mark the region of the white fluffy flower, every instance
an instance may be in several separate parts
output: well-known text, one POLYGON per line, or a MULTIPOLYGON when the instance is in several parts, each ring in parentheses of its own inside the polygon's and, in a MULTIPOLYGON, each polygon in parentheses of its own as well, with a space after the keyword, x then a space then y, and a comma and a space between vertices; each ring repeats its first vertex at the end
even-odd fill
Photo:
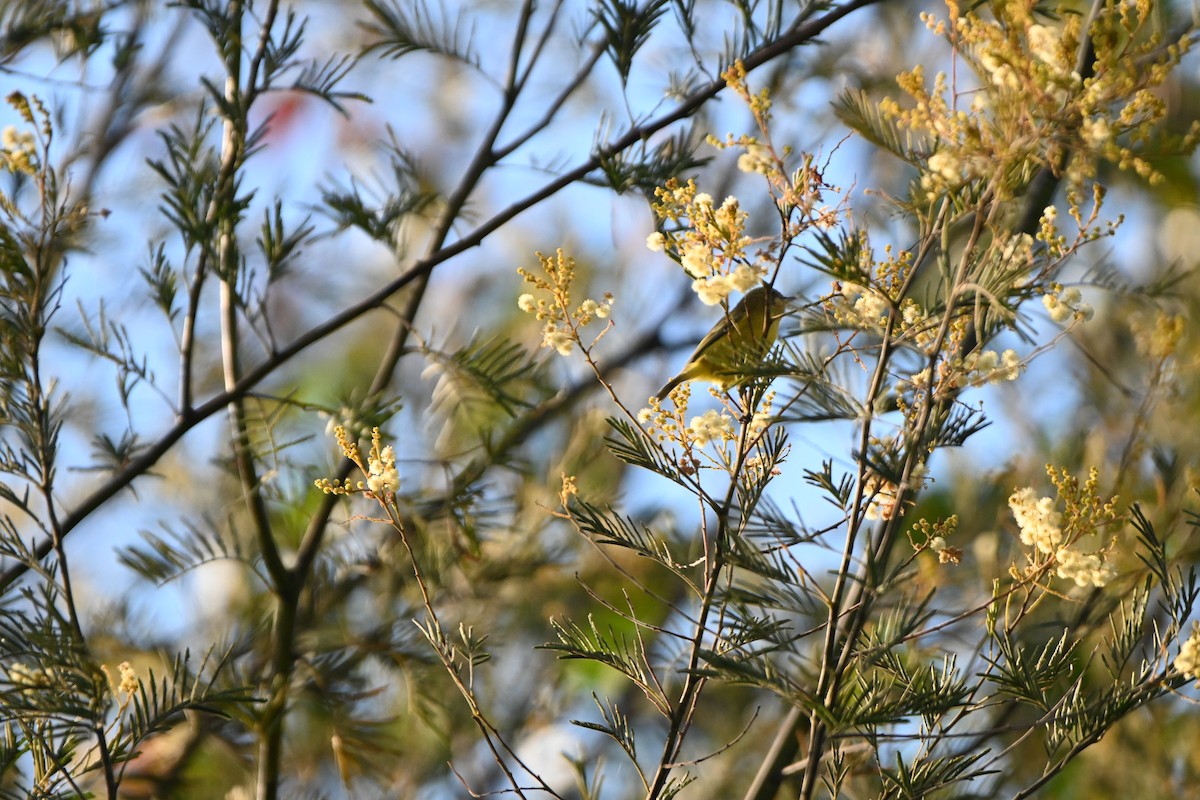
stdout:
POLYGON ((1020 531, 1020 537, 1023 544, 1034 547, 1044 553, 1053 553, 1062 542, 1063 536, 1060 526, 1061 513, 1054 509, 1054 500, 1049 497, 1036 498, 1034 489, 1028 487, 1015 491, 1009 498, 1009 504, 1020 531))
POLYGON ((1030 53, 1045 63, 1052 66, 1059 66, 1059 44, 1060 36, 1056 29, 1035 23, 1028 28, 1027 35, 1030 53))
POLYGON ((548 323, 543 331, 543 346, 554 348, 560 355, 567 356, 571 354, 573 341, 569 332, 560 328, 553 323, 548 323))
POLYGON ((1056 553, 1057 567, 1057 575, 1062 578, 1072 580, 1079 586, 1104 587, 1115 575, 1115 571, 1099 554, 1078 552, 1069 548, 1060 547, 1056 553))
POLYGON ((760 272, 744 264, 737 267, 728 277, 729 284, 732 289, 739 292, 746 292, 755 287, 759 282, 761 276, 760 272))
POLYGON ((930 156, 928 162, 929 170, 951 183, 959 181, 962 177, 960 161, 957 157, 944 151, 937 151, 930 156))
POLYGON ((694 417, 689 421, 689 431, 696 446, 703 447, 713 440, 727 441, 735 437, 732 418, 715 410, 709 410, 702 415, 694 417))
POLYGON ((1043 295, 1043 304, 1053 321, 1057 323, 1062 323, 1072 318, 1083 321, 1089 321, 1094 315, 1094 310, 1091 305, 1082 301, 1082 295, 1077 288, 1073 287, 1062 291, 1060 295, 1050 294, 1043 295))
POLYGON ((729 296, 732 290, 729 276, 721 275, 716 275, 705 279, 700 279, 693 282, 692 288, 703 304, 711 306, 717 304, 729 296))
POLYGON ((770 151, 766 146, 757 144, 746 145, 746 151, 739 156, 737 162, 738 169, 743 172, 765 174, 769 173, 773 164, 770 151))
POLYGON ((707 244, 699 243, 692 243, 686 246, 681 257, 681 265, 689 276, 698 279, 709 275, 712 253, 711 249, 707 244))
POLYGON ((1200 625, 1194 626, 1192 634, 1182 646, 1179 654, 1174 660, 1173 665, 1175 669, 1183 673, 1187 678, 1194 679, 1200 678, 1200 625))
POLYGON ((394 452, 392 446, 386 446, 380 452, 378 458, 371 458, 368 465, 369 473, 367 481, 368 490, 377 495, 396 491, 400 484, 395 462, 394 452))

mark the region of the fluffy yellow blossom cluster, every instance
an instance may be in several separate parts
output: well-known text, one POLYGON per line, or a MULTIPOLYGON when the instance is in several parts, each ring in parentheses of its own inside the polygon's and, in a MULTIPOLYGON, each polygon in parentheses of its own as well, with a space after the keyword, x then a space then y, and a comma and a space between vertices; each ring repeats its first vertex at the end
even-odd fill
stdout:
POLYGON ((897 341, 906 341, 924 349, 934 343, 938 320, 933 318, 915 299, 906 295, 911 274, 913 254, 908 250, 896 250, 890 245, 884 248, 883 257, 877 262, 865 232, 856 233, 849 250, 856 262, 845 265, 843 272, 847 277, 833 282, 831 292, 823 299, 823 307, 832 322, 840 326, 868 332, 874 335, 889 335, 897 341))
POLYGON ((1016 491, 1010 496, 1008 503, 1017 523, 1022 543, 1044 553, 1054 553, 1064 537, 1060 525, 1062 516, 1055 508, 1055 500, 1050 497, 1037 498, 1035 490, 1030 486, 1016 491))
POLYGON ((1151 320, 1141 315, 1134 315, 1130 320, 1129 325, 1139 352, 1157 362, 1167 358, 1174 354, 1187 328, 1186 317, 1180 314, 1172 314, 1159 310, 1151 320))
POLYGON ((1094 316, 1094 310, 1092 306, 1082 301, 1082 296, 1080 290, 1073 287, 1065 289, 1059 284, 1052 284, 1046 288, 1042 302, 1050 317, 1055 323, 1062 323, 1069 320, 1080 321, 1088 321, 1094 316))
POLYGON ((939 563, 944 564, 951 563, 956 564, 960 563, 964 552, 959 548, 948 545, 947 538, 956 532, 959 521, 958 515, 952 515, 945 519, 932 522, 924 518, 919 519, 910 531, 909 536, 914 548, 918 550, 927 549, 937 555, 939 563))
MULTIPOLYGON (((663 409, 659 398, 651 397, 648 406, 637 412, 636 418, 646 434, 662 445, 669 443, 678 446, 681 452, 675 459, 682 474, 693 475, 702 465, 701 457, 723 469, 730 468, 734 457, 727 444, 742 438, 737 426, 737 419, 745 419, 739 409, 736 419, 727 409, 712 409, 698 415, 687 416, 687 410, 691 387, 685 383, 676 388, 671 395, 675 403, 670 411, 663 409), (716 453, 700 453, 700 449, 716 443, 716 453)), ((748 437, 745 442, 751 451, 756 451, 775 418, 773 408, 775 393, 769 391, 746 421, 748 437)), ((771 475, 779 474, 776 458, 766 462, 761 454, 749 455, 742 463, 742 468, 756 474, 769 471, 771 475)))
POLYGON ((870 499, 864 514, 865 519, 872 521, 889 520, 896 516, 897 508, 898 485, 877 475, 871 475, 867 480, 865 491, 870 499))
POLYGON ((521 268, 517 272, 543 296, 539 297, 532 293, 522 293, 518 299, 518 308, 544 323, 542 346, 552 348, 564 356, 570 355, 576 342, 586 351, 602 337, 607 328, 595 337, 590 344, 584 345, 580 337, 580 329, 597 319, 609 318, 614 300, 612 293, 606 293, 600 302, 589 298, 573 307, 570 292, 575 276, 575 260, 560 249, 552 256, 536 253, 545 278, 521 268))
POLYGON ((1059 578, 1073 581, 1076 585, 1101 587, 1107 584, 1117 573, 1107 559, 1113 543, 1094 552, 1085 552, 1078 547, 1084 536, 1097 535, 1101 527, 1116 521, 1115 498, 1104 500, 1095 493, 1099 474, 1093 468, 1083 486, 1064 470, 1047 469, 1064 505, 1064 511, 1059 511, 1052 497, 1039 497, 1032 487, 1015 490, 1009 499, 1009 505, 1018 526, 1021 542, 1032 549, 1031 560, 1033 570, 1051 564, 1059 578))
POLYGON ((395 492, 399 487, 399 480, 393 448, 389 446, 379 448, 378 431, 376 427, 373 437, 373 444, 368 461, 367 482, 367 487, 370 492, 380 496, 386 493, 395 492))
POLYGON ((652 251, 665 252, 674 259, 693 280, 692 287, 705 305, 717 305, 734 292, 745 292, 757 285, 768 273, 764 263, 750 263, 746 250, 753 242, 744 230, 748 216, 735 197, 728 197, 717 207, 708 193, 698 192, 694 180, 683 184, 672 180, 656 190, 657 201, 652 208, 661 220, 679 227, 673 231, 656 231, 647 238, 647 247, 652 251))
POLYGON ((124 694, 131 694, 137 691, 139 684, 136 671, 132 667, 129 662, 125 661, 120 663, 118 667, 120 679, 118 686, 118 691, 124 694))
POLYGON ((803 154, 796 169, 789 171, 786 162, 793 154, 790 147, 776 148, 771 141, 771 102, 768 89, 752 92, 747 83, 747 74, 743 62, 735 61, 722 75, 731 92, 740 97, 754 116, 759 135, 727 136, 723 141, 710 136, 707 143, 719 149, 736 149, 741 151, 736 165, 741 172, 762 175, 766 180, 769 191, 786 220, 784 238, 793 238, 807 226, 826 229, 833 228, 841 219, 841 209, 824 205, 824 193, 832 188, 824 182, 822 172, 812 154, 803 154))
POLYGON ((111 687, 116 693, 128 696, 138 691, 140 685, 136 672, 129 662, 125 661, 118 665, 119 678, 115 682, 107 665, 101 665, 101 669, 108 679, 111 687))
POLYGON ((382 445, 382 436, 378 427, 372 428, 371 447, 365 464, 362 459, 357 443, 351 440, 344 425, 336 425, 334 432, 343 455, 358 467, 366 480, 348 478, 344 481, 322 478, 315 480, 313 484, 327 494, 344 495, 356 493, 367 493, 381 500, 399 489, 400 482, 393 447, 382 445))
POLYGON ((578 489, 576 476, 563 474, 561 476, 561 485, 559 493, 559 498, 561 506, 565 509, 569 507, 570 503, 570 498, 578 495, 578 489))
POLYGON ((725 413, 711 408, 702 415, 691 417, 688 428, 688 437, 695 446, 704 447, 712 441, 726 442, 735 438, 736 432, 732 417, 725 413))
MULTIPOLYGON (((34 134, 27 131, 23 132, 11 125, 5 127, 0 134, 0 169, 13 173, 36 174, 40 168, 38 156, 38 143, 34 134)), ((6 97, 8 103, 21 117, 26 124, 36 127, 39 116, 42 120, 41 133, 48 142, 51 135, 50 116, 38 97, 28 97, 19 92, 14 92, 6 97)))
MULTIPOLYGON (((952 189, 967 181, 983 180, 997 199, 1005 199, 1021 189, 1021 165, 1037 164, 1058 170, 1065 162, 1069 184, 1076 186, 1095 176, 1099 161, 1107 161, 1153 181, 1159 178, 1139 148, 1147 146, 1150 130, 1167 112, 1158 89, 1188 48, 1189 38, 1165 45, 1153 28, 1149 2, 1122 3, 1120 13, 1099 15, 1086 32, 1080 14, 1064 14, 1054 22, 1036 20, 1033 5, 1023 0, 1001 0, 985 5, 993 14, 986 18, 974 9, 964 12, 957 0, 947 0, 948 19, 922 15, 928 29, 945 38, 980 78, 980 86, 949 86, 946 74, 938 73, 929 87, 921 67, 898 77, 898 84, 912 102, 904 106, 890 98, 879 105, 884 116, 929 142, 920 186, 929 191, 952 189), (1096 47, 1092 63, 1077 63, 1085 34, 1096 47), (969 95, 970 104, 959 102, 969 95)), ((1195 124, 1180 146, 1193 147, 1200 130, 1195 124)))
POLYGON ((37 162, 36 143, 32 133, 19 133, 14 126, 6 126, 0 136, 0 165, 4 170, 15 173, 34 174, 37 170, 37 162))
POLYGON ((1115 570, 1105 559, 1102 553, 1082 553, 1069 548, 1059 548, 1056 554, 1057 565, 1056 570, 1058 577, 1074 581, 1077 586, 1085 586, 1103 587, 1116 575, 1115 570))
POLYGON ((777 165, 773 154, 768 146, 759 143, 753 139, 748 139, 741 143, 745 151, 737 158, 737 166, 740 171, 747 173, 755 173, 765 176, 770 176, 775 173, 777 165))
POLYGON ((977 386, 1015 380, 1019 375, 1023 365, 1019 356, 1014 349, 1007 349, 999 354, 993 350, 971 353, 962 360, 961 369, 961 383, 977 386))
POLYGON ((826 308, 837 323, 850 327, 879 332, 886 325, 893 305, 893 300, 877 289, 849 281, 841 281, 836 283, 826 302, 826 308))
POLYGON ((700 415, 693 416, 685 422, 684 413, 687 407, 687 398, 690 388, 685 384, 675 391, 681 392, 681 400, 673 411, 664 410, 657 398, 650 398, 650 405, 638 411, 636 418, 648 433, 661 443, 669 442, 680 445, 690 450, 694 447, 704 447, 714 440, 723 443, 737 437, 733 418, 723 411, 710 410, 700 415))
POLYGON ((891 336, 898 341, 907 341, 923 348, 935 341, 936 323, 914 299, 908 297, 895 301, 881 289, 873 286, 866 286, 850 281, 839 281, 834 284, 833 290, 824 300, 824 306, 827 312, 837 324, 853 329, 862 330, 881 335, 889 328, 890 317, 894 308, 898 311, 895 323, 891 328, 891 336))
POLYGON ((636 415, 637 422, 642 425, 646 433, 651 436, 660 444, 667 442, 681 442, 680 409, 686 408, 691 389, 689 384, 684 383, 672 391, 676 401, 676 409, 670 412, 661 408, 661 401, 656 397, 651 397, 649 401, 650 405, 639 410, 636 415))
POLYGON ((1173 662, 1174 668, 1190 679, 1200 679, 1200 625, 1194 625, 1192 633, 1182 646, 1180 652, 1173 662))
POLYGON ((694 180, 683 183, 673 179, 657 189, 652 209, 658 219, 657 229, 647 237, 646 246, 653 252, 665 252, 692 280, 692 289, 706 306, 725 302, 733 292, 745 292, 760 284, 776 268, 788 242, 812 225, 830 229, 841 219, 840 210, 822 205, 826 185, 811 156, 805 156, 800 167, 788 174, 784 159, 792 153, 787 147, 779 153, 769 140, 771 102, 767 90, 753 93, 747 88, 745 67, 738 61, 722 74, 729 88, 744 100, 754 116, 762 138, 746 135, 721 140, 710 136, 707 143, 717 148, 741 150, 737 163, 741 171, 763 175, 785 222, 779 236, 758 241, 747 234, 748 215, 736 197, 730 195, 718 204, 710 194, 698 190, 694 180))

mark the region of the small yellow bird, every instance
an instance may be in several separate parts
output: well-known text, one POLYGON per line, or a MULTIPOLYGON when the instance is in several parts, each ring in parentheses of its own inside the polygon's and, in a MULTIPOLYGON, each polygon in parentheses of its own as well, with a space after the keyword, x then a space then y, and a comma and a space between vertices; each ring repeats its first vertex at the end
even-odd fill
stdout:
POLYGON ((724 316, 717 323, 700 342, 681 372, 664 385, 655 396, 661 401, 680 383, 695 380, 709 381, 723 391, 744 381, 747 377, 743 370, 761 363, 776 340, 780 322, 789 299, 770 286, 759 286, 752 290, 724 316))

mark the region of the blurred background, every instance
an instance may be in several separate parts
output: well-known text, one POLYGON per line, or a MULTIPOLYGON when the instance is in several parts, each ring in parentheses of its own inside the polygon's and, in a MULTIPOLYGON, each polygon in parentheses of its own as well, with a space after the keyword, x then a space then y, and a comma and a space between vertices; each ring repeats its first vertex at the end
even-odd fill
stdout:
MULTIPOLYGON (((517 144, 479 178, 445 241, 470 244, 432 269, 399 364, 380 404, 399 407, 383 427, 396 451, 414 533, 426 540, 447 618, 475 625, 493 652, 478 685, 495 724, 552 786, 570 786, 572 758, 591 768, 607 756, 610 796, 636 796, 632 774, 595 734, 568 722, 595 716, 591 692, 637 709, 638 693, 610 671, 535 648, 554 638, 548 620, 564 616, 623 624, 594 599, 622 604, 628 574, 654 584, 647 561, 599 550, 553 516, 561 475, 577 475, 581 496, 685 537, 698 526, 698 507, 664 479, 623 466, 603 446, 613 408, 582 361, 541 349, 539 326, 517 308, 521 268, 561 246, 577 258, 579 298, 614 293, 613 326, 597 351, 618 394, 634 410, 681 364, 718 314, 697 301, 681 268, 644 244, 655 227, 638 158, 695 180, 712 197, 738 196, 756 233, 772 235, 778 222, 760 177, 736 170, 736 155, 702 144, 703 136, 754 133, 746 106, 723 93, 626 151, 608 171, 592 170, 492 227, 489 222, 585 162, 598 145, 676 109, 680 100, 716 78, 727 53, 766 37, 792 4, 668 3, 627 70, 594 44, 608 4, 568 1, 535 6, 527 25, 543 43, 494 148, 517 144), (518 363, 506 405, 478 386, 471 359, 493 355, 518 363), (610 186, 614 174, 633 175, 619 194, 610 186), (688 32, 682 7, 701 23, 688 32)), ((285 8, 306 26, 296 57, 347 69, 334 102, 280 83, 250 110, 262 133, 243 174, 249 317, 241 349, 249 366, 395 279, 429 252, 435 217, 469 171, 498 112, 521 8, 508 0, 398 4, 299 2, 285 8), (263 215, 276 206, 288 227, 313 227, 286 274, 268 277, 251 252, 263 215), (390 12, 413 34, 406 48, 385 24, 390 12)), ((40 0, 0 5, 0 73, 6 90, 42 97, 56 121, 52 153, 73 198, 100 212, 67 262, 56 325, 75 337, 115 324, 146 366, 137 380, 61 335, 49 338, 44 356, 68 408, 59 477, 60 503, 69 510, 108 477, 101 439, 152 441, 175 422, 180 326, 151 301, 142 275, 160 254, 182 270, 194 258, 163 211, 170 130, 188 131, 213 119, 203 80, 224 81, 214 40, 187 3, 133 2, 105 6, 40 0), (62 14, 63 23, 42 39, 25 32, 62 14)), ((1016 486, 1047 486, 1046 462, 1084 473, 1092 465, 1124 503, 1138 501, 1185 564, 1199 551, 1191 523, 1197 454, 1197 338, 1192 325, 1200 235, 1195 156, 1167 156, 1154 163, 1167 180, 1155 186, 1114 170, 1102 173, 1110 216, 1125 216, 1117 235, 1090 246, 1068 269, 1098 313, 1038 358, 1018 381, 971 392, 992 424, 955 452, 938 454, 915 516, 959 515, 964 562, 920 575, 946 599, 973 594, 1013 563, 1017 546, 1005 500, 1016 486), (1163 309, 1189 321, 1173 360, 1162 364, 1138 349, 1137 335, 1163 309)), ((361 501, 337 510, 304 600, 294 700, 286 727, 287 796, 463 798, 465 783, 481 791, 501 784, 463 705, 411 622, 417 608, 403 558, 361 501)), ((230 472, 228 419, 216 413, 175 443, 142 479, 95 511, 71 534, 66 547, 97 659, 153 667, 165 652, 233 648, 237 675, 253 685, 265 656, 255 648, 272 613, 237 482, 230 472), (168 579, 152 565, 146 532, 177 542, 220 540, 227 546, 168 579)), ((751 71, 750 87, 771 89, 775 143, 813 154, 877 249, 911 247, 915 233, 890 205, 917 173, 849 132, 832 110, 844 90, 896 97, 895 75, 919 63, 928 75, 957 66, 943 41, 929 32, 917 12, 947 13, 942 5, 880 2, 854 10, 811 41, 751 71)), ((311 483, 338 470, 332 423, 367 421, 366 392, 391 344, 397 313, 422 290, 411 286, 275 369, 251 394, 262 481, 283 553, 294 552, 322 498, 311 483)), ((1195 693, 1135 713, 1044 791, 1043 797, 1185 797, 1200 771, 1195 693)), ((253 774, 248 720, 186 717, 130 762, 125 797, 236 797, 253 774)), ((723 756, 697 765, 702 797, 739 797, 783 709, 768 695, 714 684, 688 749, 695 758, 734 742, 723 756)), ((810 530, 839 518, 802 477, 826 459, 842 470, 853 466, 853 423, 796 425, 787 469, 770 498, 810 530)), ((200 400, 222 388, 213 283, 202 297, 195 379, 200 400)), ((1161 92, 1169 130, 1182 135, 1200 108, 1196 57, 1188 55, 1161 92)), ((783 267, 780 288, 810 299, 830 291, 829 278, 797 263, 783 267)), ((1187 31, 1195 9, 1169 1, 1155 12, 1167 39, 1187 31)), ((1004 345, 1029 353, 1059 331, 1046 317, 1004 345)), ((821 575, 837 561, 813 549, 811 573, 821 575)), ((660 734, 651 716, 637 716, 648 740, 660 734)), ((253 32, 265 5, 255 2, 246 20, 253 32)), ((218 146, 219 126, 196 139, 218 146)), ((2 188, 18 199, 29 185, 2 188)), ((9 110, 0 126, 22 122, 9 110)))

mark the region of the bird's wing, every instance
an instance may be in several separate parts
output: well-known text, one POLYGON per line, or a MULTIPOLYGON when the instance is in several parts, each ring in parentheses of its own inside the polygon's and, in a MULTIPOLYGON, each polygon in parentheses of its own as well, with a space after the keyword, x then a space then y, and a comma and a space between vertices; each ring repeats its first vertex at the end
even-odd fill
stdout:
POLYGON ((725 328, 728 321, 723 313, 722 318, 716 323, 698 344, 689 359, 688 363, 694 362, 699 358, 725 333, 725 328))

